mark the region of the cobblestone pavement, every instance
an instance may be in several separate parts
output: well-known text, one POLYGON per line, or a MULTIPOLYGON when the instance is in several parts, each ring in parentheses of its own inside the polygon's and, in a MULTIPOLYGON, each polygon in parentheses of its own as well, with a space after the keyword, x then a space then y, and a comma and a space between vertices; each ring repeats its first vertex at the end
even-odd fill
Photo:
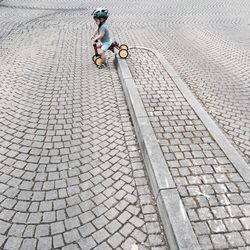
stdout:
POLYGON ((97 249, 104 250, 108 249, 125 250, 149 249, 158 250, 168 249, 141 159, 121 87, 116 71, 112 63, 108 69, 98 70, 91 61, 92 50, 89 41, 91 27, 89 12, 79 1, 72 5, 63 0, 60 10, 55 9, 61 1, 20 1, 23 7, 15 7, 15 1, 3 1, 5 5, 13 5, 13 7, 2 7, 0 17, 0 52, 1 56, 0 71, 0 200, 0 249, 43 249, 97 249))
MULTIPOLYGON (((118 3, 113 0, 103 0, 102 5, 110 9, 112 14, 109 21, 110 26, 116 39, 126 42, 131 46, 144 46, 157 49, 163 53, 184 80, 231 140, 240 153, 245 157, 246 161, 250 164, 250 112, 248 107, 250 106, 249 71, 250 58, 249 53, 250 43, 249 26, 250 22, 249 17, 250 2, 246 0, 229 0, 225 2, 218 0, 205 1, 199 0, 169 0, 168 2, 161 0, 154 2, 147 0, 136 2, 129 0, 123 0, 118 3)), ((39 14, 48 9, 53 10, 60 6, 61 10, 70 10, 86 9, 90 14, 94 6, 100 6, 99 0, 83 1, 76 0, 72 1, 64 0, 43 1, 33 0, 26 0, 18 1, 10 0, 0 3, 3 5, 12 6, 11 15, 14 20, 13 9, 16 11, 15 15, 21 10, 33 9, 33 15, 39 10, 39 14)), ((26 13, 22 12, 20 19, 25 18, 26 13)), ((88 28, 92 29, 90 22, 88 28)))
MULTIPOLYGON (((0 146, 0 224, 0 248, 9 249, 89 249, 142 249, 165 249, 166 245, 154 203, 142 164, 118 78, 112 64, 107 71, 98 71, 90 61, 92 51, 88 40, 94 26, 89 14, 100 5, 100 1, 62 0, 5 0, 0 3, 0 70, 0 146)), ((115 38, 132 46, 144 46, 158 49, 167 58, 245 158, 250 164, 249 69, 250 58, 249 53, 249 14, 250 4, 248 0, 209 1, 195 0, 125 1, 103 0, 101 4, 111 10, 109 24, 115 38)), ((135 76, 153 125, 187 211, 200 243, 206 249, 246 249, 250 244, 250 193, 248 184, 243 181, 166 74, 159 74, 161 66, 154 57, 143 50, 131 50, 131 56, 128 61, 135 76)))
POLYGON ((199 0, 186 0, 154 1, 144 0, 136 4, 129 4, 130 1, 126 1, 127 7, 111 6, 116 15, 112 16, 114 29, 118 37, 132 46, 143 46, 159 50, 173 66, 182 78, 189 86, 201 102, 234 144, 240 153, 245 157, 246 161, 250 164, 250 77, 250 34, 249 30, 250 18, 249 12, 250 4, 249 0, 230 0, 226 1, 216 0, 207 1, 199 0), (118 17, 117 11, 121 12, 118 17))
POLYGON ((219 147, 176 86, 153 53, 144 49, 133 49, 131 52, 131 57, 128 61, 129 66, 161 148, 169 167, 190 220, 202 249, 250 249, 250 185, 244 181, 219 147))

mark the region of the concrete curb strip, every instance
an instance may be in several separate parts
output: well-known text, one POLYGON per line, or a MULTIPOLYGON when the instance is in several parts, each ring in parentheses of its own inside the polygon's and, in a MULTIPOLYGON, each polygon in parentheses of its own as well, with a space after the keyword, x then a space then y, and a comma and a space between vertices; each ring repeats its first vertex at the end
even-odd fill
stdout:
POLYGON ((179 195, 178 191, 175 189, 168 189, 164 190, 161 190, 159 197, 157 200, 157 205, 159 209, 160 214, 163 219, 164 228, 168 228, 165 230, 169 244, 171 247, 171 249, 183 249, 187 250, 188 249, 192 250, 201 249, 198 243, 194 234, 193 229, 191 225, 179 195), (168 226, 171 225, 171 227, 168 226))
POLYGON ((133 79, 127 64, 125 60, 119 59, 116 55, 115 60, 115 64, 118 70, 119 77, 120 77, 127 102, 135 129, 136 134, 142 153, 143 158, 150 180, 154 195, 156 199, 166 236, 167 236, 170 249, 188 249, 192 250, 201 249, 197 239, 187 215, 176 187, 154 132, 133 79))
POLYGON ((152 173, 153 180, 152 186, 155 197, 157 197, 159 193, 160 189, 176 188, 170 172, 167 166, 158 143, 152 127, 148 118, 141 99, 133 79, 127 77, 126 73, 129 69, 125 60, 116 59, 118 66, 118 71, 122 81, 123 87, 128 104, 134 124, 136 124, 135 128, 136 132, 141 148, 143 156, 145 156, 144 161, 145 159, 147 163, 148 171, 152 173))
POLYGON ((151 172, 152 182, 152 186, 155 197, 157 198, 159 194, 160 190, 162 190, 176 187, 169 170, 167 166, 156 137, 150 123, 148 118, 139 118, 137 121, 138 129, 138 133, 141 143, 140 143, 144 161, 146 161, 146 166, 148 166, 148 172, 151 172))

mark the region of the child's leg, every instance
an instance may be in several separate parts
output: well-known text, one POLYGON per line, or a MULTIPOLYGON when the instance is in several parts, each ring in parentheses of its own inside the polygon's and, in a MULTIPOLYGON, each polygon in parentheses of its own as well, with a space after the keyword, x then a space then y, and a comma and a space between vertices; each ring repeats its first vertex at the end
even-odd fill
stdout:
POLYGON ((106 62, 106 51, 108 50, 112 43, 112 41, 107 42, 103 43, 102 42, 102 46, 98 51, 99 55, 100 54, 102 61, 103 64, 107 63, 106 62))
POLYGON ((103 49, 98 49, 98 53, 101 57, 102 61, 102 63, 106 63, 106 56, 105 51, 101 50, 103 49))

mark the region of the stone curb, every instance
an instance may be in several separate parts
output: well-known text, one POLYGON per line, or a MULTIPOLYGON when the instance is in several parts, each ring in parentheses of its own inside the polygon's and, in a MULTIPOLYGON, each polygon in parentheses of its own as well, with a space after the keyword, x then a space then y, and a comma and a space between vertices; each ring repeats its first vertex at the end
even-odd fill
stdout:
POLYGON ((141 99, 130 71, 125 60, 121 59, 116 56, 114 61, 120 78, 135 129, 135 131, 140 147, 145 165, 146 166, 150 181, 163 224, 164 229, 170 249, 192 250, 201 249, 196 236, 187 215, 183 204, 171 175, 171 174, 160 147, 152 127, 141 99))

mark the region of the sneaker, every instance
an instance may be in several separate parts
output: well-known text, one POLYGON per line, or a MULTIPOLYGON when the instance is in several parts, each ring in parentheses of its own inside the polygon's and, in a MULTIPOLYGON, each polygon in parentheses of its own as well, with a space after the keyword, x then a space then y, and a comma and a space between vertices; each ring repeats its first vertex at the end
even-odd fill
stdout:
POLYGON ((107 67, 107 63, 105 62, 97 66, 99 69, 107 67))

